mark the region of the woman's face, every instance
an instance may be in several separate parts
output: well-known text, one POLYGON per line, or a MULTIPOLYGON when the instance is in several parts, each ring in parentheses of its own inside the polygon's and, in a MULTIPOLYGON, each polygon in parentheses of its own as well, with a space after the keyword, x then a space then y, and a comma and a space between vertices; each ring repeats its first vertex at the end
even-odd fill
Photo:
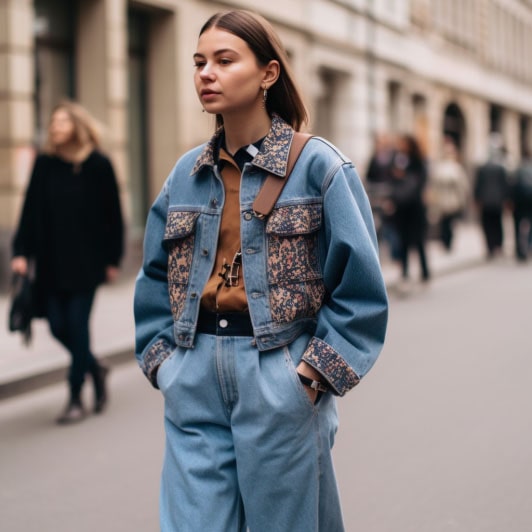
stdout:
POLYGON ((63 145, 71 141, 73 137, 75 129, 74 123, 66 110, 62 109, 57 109, 52 115, 49 127, 49 132, 52 143, 57 146, 63 145))
POLYGON ((402 137, 398 137, 396 145, 396 149, 402 153, 409 154, 410 152, 410 147, 409 143, 407 139, 402 137))
POLYGON ((258 64, 255 56, 244 40, 229 32, 213 27, 203 33, 198 40, 197 50, 194 55, 195 71, 194 80, 197 93, 202 105, 207 112, 224 116, 244 112, 249 109, 256 109, 262 100, 261 84, 267 77, 268 66, 262 67, 258 64))

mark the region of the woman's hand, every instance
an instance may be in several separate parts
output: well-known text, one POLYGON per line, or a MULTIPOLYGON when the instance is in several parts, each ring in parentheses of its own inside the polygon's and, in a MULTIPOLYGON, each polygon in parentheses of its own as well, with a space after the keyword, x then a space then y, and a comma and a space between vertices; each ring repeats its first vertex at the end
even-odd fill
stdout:
MULTIPOLYGON (((313 380, 320 381, 321 377, 320 373, 311 366, 302 360, 298 365, 296 369, 298 373, 307 377, 313 380)), ((319 392, 313 389, 308 386, 304 385, 304 387, 310 400, 313 404, 315 403, 319 392)))
POLYGON ((118 277, 119 273, 119 269, 115 266, 107 266, 106 269, 106 282, 109 283, 114 283, 118 277))
POLYGON ((25 256, 17 256, 12 259, 11 264, 11 270, 15 273, 17 273, 24 276, 27 275, 28 271, 28 262, 25 256))
POLYGON ((385 215, 390 216, 394 214, 396 210, 396 207, 394 203, 390 199, 386 199, 382 201, 381 206, 382 210, 385 215))

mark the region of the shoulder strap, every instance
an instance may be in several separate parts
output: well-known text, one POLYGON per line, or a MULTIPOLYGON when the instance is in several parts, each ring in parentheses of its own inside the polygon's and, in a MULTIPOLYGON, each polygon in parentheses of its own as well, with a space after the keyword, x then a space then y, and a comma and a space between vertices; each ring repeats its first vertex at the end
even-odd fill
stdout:
POLYGON ((283 177, 276 176, 272 174, 268 175, 261 189, 254 200, 253 206, 253 210, 256 216, 262 219, 270 214, 281 192, 287 181, 298 158, 306 143, 313 135, 298 132, 294 132, 288 158, 286 175, 283 177))

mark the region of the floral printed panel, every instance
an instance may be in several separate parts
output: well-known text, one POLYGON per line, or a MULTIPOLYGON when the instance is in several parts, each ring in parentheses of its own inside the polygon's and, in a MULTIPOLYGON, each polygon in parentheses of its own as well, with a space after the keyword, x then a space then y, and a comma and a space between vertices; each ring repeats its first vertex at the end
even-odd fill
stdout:
POLYGON ((159 339, 151 345, 145 355, 142 368, 147 378, 149 379, 153 386, 157 388, 156 375, 156 371, 161 364, 171 353, 171 347, 164 339, 159 339))
POLYGON ((310 280, 321 278, 321 272, 319 262, 319 251, 317 233, 321 223, 321 205, 310 205, 302 206, 298 205, 276 209, 268 221, 266 229, 268 236, 268 279, 270 284, 310 280))
POLYGON ((168 279, 169 283, 179 283, 184 284, 188 283, 194 248, 194 234, 193 232, 199 213, 193 212, 186 212, 172 211, 168 213, 166 228, 164 237, 166 246, 168 251, 168 279))
POLYGON ((169 283, 168 288, 170 304, 173 317, 176 322, 181 315, 183 311, 185 305, 185 301, 187 290, 187 285, 183 284, 175 283, 169 283))
POLYGON ((274 285, 270 287, 270 305, 273 320, 279 323, 288 323, 300 318, 314 318, 322 305, 326 292, 324 283, 320 280, 295 283, 287 283, 280 285, 274 285))
POLYGON ((266 229, 268 240, 268 277, 270 296, 270 309, 274 320, 279 323, 287 323, 299 318, 315 317, 323 302, 325 295, 325 287, 323 282, 319 259, 318 229, 321 227, 322 204, 302 205, 284 206, 273 211, 267 223, 266 229))
POLYGON ((360 382, 360 378, 357 375, 340 354, 334 350, 331 346, 321 339, 314 337, 309 344, 302 358, 306 362, 319 371, 326 379, 331 386, 335 394, 342 396, 360 382))
POLYGON ((268 220, 266 227, 266 232, 270 234, 284 235, 305 234, 311 233, 317 231, 321 225, 322 219, 322 204, 310 204, 308 205, 295 205, 285 206, 274 209, 268 220))
POLYGON ((196 221, 199 216, 199 212, 179 211, 169 211, 167 215, 167 219, 164 236, 165 241, 184 237, 190 235, 194 229, 196 221))

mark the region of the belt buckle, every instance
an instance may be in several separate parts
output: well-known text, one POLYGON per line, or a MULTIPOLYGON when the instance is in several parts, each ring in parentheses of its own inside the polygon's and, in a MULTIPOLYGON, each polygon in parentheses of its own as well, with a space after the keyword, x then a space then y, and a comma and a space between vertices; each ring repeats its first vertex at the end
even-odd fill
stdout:
POLYGON ((226 281, 226 287, 239 287, 239 279, 241 260, 241 252, 237 251, 234 256, 233 260, 228 270, 226 281))

